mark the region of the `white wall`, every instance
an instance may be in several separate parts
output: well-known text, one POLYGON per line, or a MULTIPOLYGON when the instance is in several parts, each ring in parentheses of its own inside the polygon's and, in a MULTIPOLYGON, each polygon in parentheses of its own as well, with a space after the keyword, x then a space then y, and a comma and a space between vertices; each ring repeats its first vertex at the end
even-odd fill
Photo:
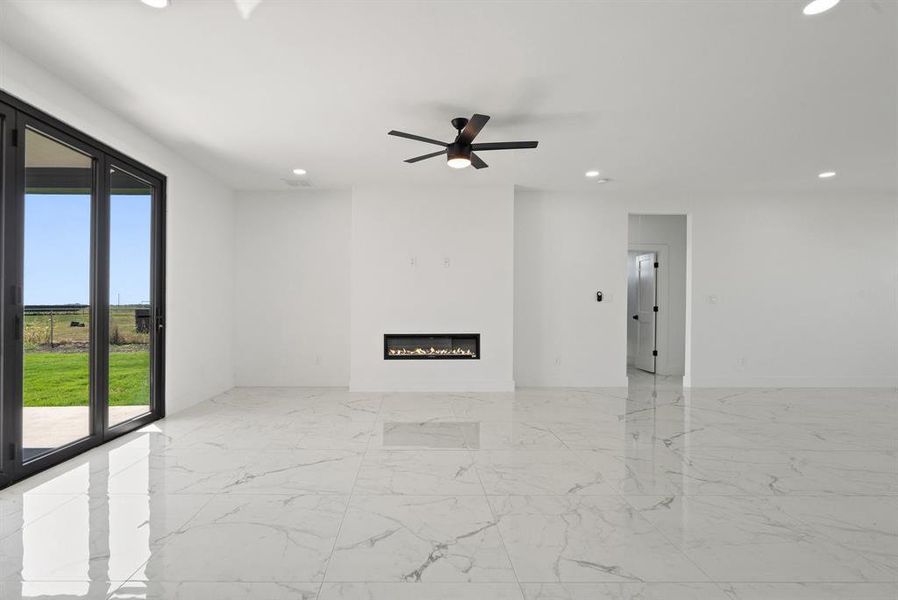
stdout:
POLYGON ((627 213, 688 214, 690 245, 687 263, 691 312, 687 314, 687 381, 696 386, 898 386, 898 203, 892 195, 733 195, 653 199, 598 194, 590 195, 520 191, 516 197, 516 312, 515 317, 516 379, 520 385, 622 385, 626 347, 625 309, 627 245, 627 213), (599 306, 590 298, 595 289, 603 289, 622 301, 599 306))
POLYGON ((302 191, 286 193, 240 193, 237 204, 236 293, 236 311, 233 318, 236 325, 236 384, 246 386, 347 386, 349 381, 350 345, 350 311, 349 307, 351 192, 302 191))
POLYGON ((692 384, 698 386, 742 385, 751 386, 898 386, 898 207, 895 196, 781 195, 782 196, 747 195, 717 198, 697 204, 693 212, 693 267, 692 384))
POLYGON ((514 194, 512 186, 473 188, 440 188, 356 187, 352 198, 351 390, 507 390, 513 388, 513 224, 514 194), (481 360, 443 361, 384 361, 383 356, 383 334, 415 332, 481 333, 481 360))
POLYGON ((515 197, 515 379, 519 386, 626 386, 627 230, 627 211, 617 203, 610 203, 594 194, 552 193, 517 190, 515 197), (604 293, 603 303, 596 302, 596 290, 604 293))
POLYGON ((168 413, 174 412, 233 387, 232 325, 234 314, 233 307, 234 200, 232 192, 214 179, 119 117, 93 102, 78 91, 5 45, 0 44, 0 88, 167 175, 167 278, 166 401, 168 413))
MULTIPOLYGON (((655 251, 660 265, 657 274, 657 291, 659 311, 656 315, 656 347, 658 351, 656 362, 656 373, 663 375, 684 375, 685 360, 686 304, 686 278, 687 224, 685 215, 631 215, 629 217, 629 250, 655 251)), ((629 316, 634 313, 628 309, 628 333, 635 323, 629 316)))

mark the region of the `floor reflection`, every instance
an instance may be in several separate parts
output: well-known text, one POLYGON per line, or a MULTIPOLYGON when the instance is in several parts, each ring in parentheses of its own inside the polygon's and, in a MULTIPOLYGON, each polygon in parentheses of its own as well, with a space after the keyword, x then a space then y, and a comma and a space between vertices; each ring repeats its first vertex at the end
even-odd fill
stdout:
POLYGON ((129 469, 143 470, 143 477, 148 480, 149 474, 138 459, 151 453, 153 434, 139 433, 87 453, 0 493, 0 503, 4 509, 2 530, 14 532, 0 540, 0 577, 11 580, 4 583, 4 598, 29 597, 65 598, 70 597, 103 597, 112 590, 107 582, 126 580, 151 557, 150 541, 155 524, 165 510, 151 504, 160 498, 147 495, 109 495, 110 475, 129 469))

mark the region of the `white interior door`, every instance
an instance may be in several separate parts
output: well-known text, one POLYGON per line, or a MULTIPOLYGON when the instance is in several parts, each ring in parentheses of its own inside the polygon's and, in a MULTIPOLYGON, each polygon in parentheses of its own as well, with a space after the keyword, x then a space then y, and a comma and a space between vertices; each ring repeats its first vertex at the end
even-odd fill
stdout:
POLYGON ((635 362, 637 368, 653 373, 655 372, 656 326, 656 314, 655 310, 656 302, 656 253, 647 253, 637 257, 638 282, 637 287, 637 311, 634 317, 637 321, 637 344, 635 362))

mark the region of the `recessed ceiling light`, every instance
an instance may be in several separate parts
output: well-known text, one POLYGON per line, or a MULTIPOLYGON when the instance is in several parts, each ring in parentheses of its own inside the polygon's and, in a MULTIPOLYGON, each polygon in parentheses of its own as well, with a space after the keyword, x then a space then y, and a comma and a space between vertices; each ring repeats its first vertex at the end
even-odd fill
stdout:
POLYGON ((596 182, 598 184, 603 184, 607 183, 611 181, 611 179, 607 178, 599 178, 601 179, 597 179, 596 182))
POLYGON ((590 178, 594 178, 600 176, 600 172, 596 170, 590 170, 585 173, 585 176, 590 178))
POLYGON ((811 16, 823 13, 831 9, 838 4, 840 0, 813 0, 804 7, 803 12, 806 15, 811 16))
POLYGON ((292 170, 293 174, 301 176, 302 175, 306 175, 307 171, 301 168, 297 168, 292 170))
POLYGON ((831 178, 835 176, 836 176, 836 172, 830 171, 826 172, 822 172, 818 174, 818 177, 822 179, 831 178))
POLYGON ((155 8, 159 8, 159 9, 168 7, 170 4, 170 0, 140 0, 146 5, 155 8))

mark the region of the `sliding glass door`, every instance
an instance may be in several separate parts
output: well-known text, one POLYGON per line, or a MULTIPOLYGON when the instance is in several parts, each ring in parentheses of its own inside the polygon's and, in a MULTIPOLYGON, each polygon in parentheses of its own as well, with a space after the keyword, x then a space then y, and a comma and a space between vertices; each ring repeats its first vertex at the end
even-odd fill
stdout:
POLYGON ((60 133, 28 123, 24 129, 24 206, 22 222, 23 275, 21 283, 23 303, 23 330, 20 342, 23 356, 21 391, 22 403, 21 424, 22 460, 26 462, 91 435, 91 393, 93 341, 91 289, 92 247, 92 214, 96 207, 95 157, 86 149, 67 144, 54 136, 60 133))
POLYGON ((2 170, 3 267, 2 272, 2 392, 0 396, 0 487, 163 416, 164 278, 164 177, 112 149, 0 91, 0 115, 2 170))
POLYGON ((152 184, 120 168, 112 167, 109 171, 109 287, 108 386, 108 425, 112 427, 149 412, 151 408, 151 355, 152 329, 159 326, 152 317, 152 233, 154 189, 152 184))

